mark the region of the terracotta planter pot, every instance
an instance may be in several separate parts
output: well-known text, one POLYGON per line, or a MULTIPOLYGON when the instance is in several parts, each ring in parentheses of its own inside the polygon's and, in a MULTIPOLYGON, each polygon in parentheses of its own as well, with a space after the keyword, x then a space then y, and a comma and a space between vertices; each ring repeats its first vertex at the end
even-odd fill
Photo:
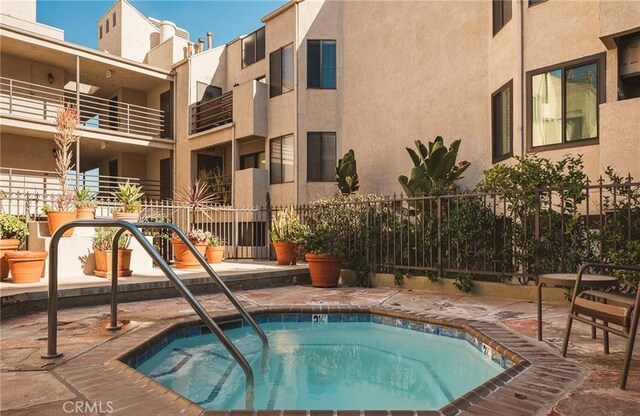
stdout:
POLYGON ((277 264, 280 265, 295 265, 297 256, 296 249, 296 244, 292 243, 284 242, 277 242, 273 244, 276 252, 277 264))
MULTIPOLYGON (((76 211, 51 211, 47 214, 48 222, 48 227, 51 235, 53 235, 57 229, 61 227, 63 224, 67 223, 76 219, 76 211)), ((63 233, 63 237, 69 237, 73 235, 74 229, 70 229, 63 233)))
POLYGON ((95 219, 95 208, 77 208, 76 220, 77 219, 95 219))
POLYGON ((112 215, 114 219, 118 220, 122 220, 130 222, 138 222, 140 218, 140 212, 131 213, 119 212, 114 212, 112 215))
POLYGON ((332 287, 337 287, 340 276, 341 267, 345 256, 339 255, 313 254, 309 253, 304 256, 308 264, 311 278, 312 286, 325 288, 332 287))
MULTIPOLYGON (((182 240, 174 236, 171 240, 173 245, 174 251, 174 255, 176 262, 176 268, 184 269, 201 268, 200 264, 195 257, 183 243, 182 240)), ((192 241, 192 243, 196 248, 198 252, 204 256, 206 251, 207 245, 205 241, 200 243, 192 241)))
POLYGON ((208 263, 217 264, 217 263, 221 263, 223 261, 224 251, 224 246, 219 246, 215 247, 206 247, 205 255, 208 263))
POLYGON ((16 239, 0 239, 0 279, 4 280, 8 277, 9 271, 9 264, 7 260, 4 256, 6 252, 13 251, 17 250, 20 244, 20 240, 16 239))
POLYGON ((16 251, 6 252, 5 255, 8 261, 11 273, 12 283, 34 283, 39 281, 42 275, 44 266, 48 253, 44 252, 16 251))
MULTIPOLYGON (((110 278, 111 276, 112 251, 94 250, 96 268, 94 271, 95 276, 110 278)), ((132 272, 130 266, 132 250, 130 249, 119 249, 117 255, 118 266, 117 271, 118 276, 131 276, 132 272)))

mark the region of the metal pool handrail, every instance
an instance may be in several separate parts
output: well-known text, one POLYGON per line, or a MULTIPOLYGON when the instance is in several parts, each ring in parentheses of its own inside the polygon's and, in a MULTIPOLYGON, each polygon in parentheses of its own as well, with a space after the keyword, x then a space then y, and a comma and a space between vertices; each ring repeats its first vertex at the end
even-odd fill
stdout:
MULTIPOLYGON (((229 339, 170 267, 147 240, 139 229, 140 224, 119 220, 75 220, 62 225, 53 235, 50 243, 49 260, 48 326, 47 353, 41 357, 45 359, 59 358, 63 354, 57 352, 57 339, 58 281, 57 276, 58 266, 58 243, 64 232, 72 228, 105 227, 119 227, 116 238, 120 236, 124 231, 129 231, 151 257, 180 294, 186 300, 207 326, 218 338, 227 350, 242 368, 246 378, 246 404, 248 409, 253 409, 254 374, 248 362, 242 354, 229 339)), ((204 260, 181 230, 174 229, 186 246, 202 264, 204 260)), ((114 289, 113 281, 117 281, 117 256, 112 256, 112 301, 113 293, 117 292, 117 282, 114 289)), ((143 223, 146 228, 173 228, 161 223, 143 223), (155 227, 148 227, 155 224, 155 227)), ((119 328, 112 315, 110 330, 119 328)), ((205 260, 203 267, 211 269, 205 260)), ((214 280, 220 280, 214 271, 214 280)), ((224 285, 229 296, 234 297, 224 285)), ((241 305, 237 303, 240 310, 245 310, 241 305)), ((117 239, 115 239, 115 247, 117 247, 117 239)))

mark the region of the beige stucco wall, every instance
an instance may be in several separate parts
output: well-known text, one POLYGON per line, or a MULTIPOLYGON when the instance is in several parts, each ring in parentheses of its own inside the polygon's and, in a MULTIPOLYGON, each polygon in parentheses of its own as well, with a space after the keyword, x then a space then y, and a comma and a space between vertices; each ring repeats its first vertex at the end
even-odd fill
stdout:
MULTIPOLYGON (((129 19, 123 19, 123 1, 118 1, 103 14, 96 24, 96 30, 95 35, 98 40, 98 50, 102 51, 106 51, 112 54, 125 57, 129 56, 122 55, 123 49, 123 27, 135 24, 137 19, 132 21, 129 19), (112 25, 111 19, 113 13, 116 13, 116 17, 117 23, 115 29, 112 25), (107 17, 110 21, 110 29, 109 33, 106 33, 106 21, 107 17), (102 38, 100 38, 100 26, 102 26, 102 38)), ((127 5, 126 7, 131 7, 127 5)))
POLYGON ((51 151, 55 148, 52 135, 50 139, 43 139, 24 136, 13 135, 2 133, 0 136, 0 166, 8 168, 13 168, 33 170, 52 171, 55 169, 55 161, 51 151), (29 149, 28 153, 24 149, 29 149))
POLYGON ((16 1, 8 0, 4 0, 0 2, 0 13, 14 17, 22 20, 34 22, 36 21, 36 0, 22 0, 16 1))
POLYGON ((268 131, 267 114, 268 86, 264 83, 252 80, 233 88, 233 119, 236 129, 236 138, 241 138, 251 136, 258 136, 265 137, 268 131))
POLYGON ((600 31, 599 35, 607 45, 607 47, 614 47, 611 37, 625 34, 637 30, 640 17, 640 1, 613 1, 599 1, 599 23, 600 31))
POLYGON ((636 179, 640 181, 640 98, 607 103, 600 105, 600 162, 600 173, 608 166, 612 166, 620 175, 625 176, 629 173, 636 179))
POLYGON ((399 193, 401 189, 396 177, 410 172, 412 163, 404 148, 414 146, 414 140, 420 139, 426 142, 442 134, 447 144, 455 139, 462 139, 460 158, 472 161, 465 184, 472 183, 488 165, 486 149, 489 142, 490 96, 487 84, 487 45, 491 30, 490 20, 486 18, 490 3, 486 2, 348 2, 344 4, 344 20, 347 31, 344 38, 343 60, 343 130, 342 151, 353 147, 357 160, 362 192, 399 193))
POLYGON ((63 88, 66 81, 66 75, 63 68, 28 59, 5 53, 0 53, 0 75, 4 77, 50 87, 55 88, 63 88), (53 84, 49 84, 48 77, 49 72, 53 75, 54 80, 53 84))
POLYGON ((187 54, 187 40, 176 36, 173 36, 162 43, 156 46, 147 53, 145 61, 149 65, 166 69, 170 69, 173 64, 185 58, 187 54))

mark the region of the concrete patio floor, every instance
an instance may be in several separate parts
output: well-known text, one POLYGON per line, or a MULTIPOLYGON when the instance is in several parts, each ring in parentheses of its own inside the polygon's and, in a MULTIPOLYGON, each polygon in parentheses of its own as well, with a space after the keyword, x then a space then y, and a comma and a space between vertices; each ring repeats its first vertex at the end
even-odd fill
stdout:
MULTIPOLYGON (((444 295, 423 291, 388 288, 366 289, 345 287, 334 289, 318 289, 307 286, 285 287, 235 292, 246 306, 293 305, 353 305, 398 307, 413 311, 428 311, 439 315, 482 320, 496 323, 536 342, 536 308, 534 303, 510 299, 460 295, 444 295)), ((53 371, 51 362, 40 358, 46 348, 46 313, 33 313, 13 319, 3 319, 0 325, 1 335, 0 412, 7 415, 59 415, 70 414, 64 403, 83 400, 82 395, 68 386, 53 371)), ((597 340, 591 340, 589 326, 575 323, 568 357, 585 371, 573 390, 567 393, 543 413, 551 415, 640 415, 640 353, 635 354, 626 391, 617 390, 624 347, 623 339, 611 336, 611 355, 602 353, 601 334, 597 340)), ((119 318, 127 322, 122 331, 110 332, 103 328, 109 322, 108 305, 67 309, 59 311, 58 350, 70 358, 88 351, 112 338, 141 329, 150 323, 181 317, 194 317, 194 313, 182 298, 173 298, 121 304, 119 318)), ((554 354, 559 354, 566 319, 567 305, 544 304, 543 315, 545 341, 541 344, 554 354)), ((232 309, 230 303, 220 294, 198 296, 208 311, 223 311, 232 309)), ((85 412, 72 412, 71 414, 105 414, 107 409, 103 408, 85 412)))

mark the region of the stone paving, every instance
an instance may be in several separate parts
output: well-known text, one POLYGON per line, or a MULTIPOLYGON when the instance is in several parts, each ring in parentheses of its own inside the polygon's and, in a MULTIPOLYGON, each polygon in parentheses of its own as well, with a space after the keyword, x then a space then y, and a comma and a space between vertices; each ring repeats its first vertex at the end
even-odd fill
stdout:
MULTIPOLYGON (((46 313, 35 313, 1 322, 0 412, 4 415, 28 415, 111 414, 109 397, 118 396, 118 410, 112 414, 177 414, 173 409, 181 409, 181 414, 201 414, 202 410, 117 362, 108 368, 103 367, 109 358, 124 352, 121 345, 134 341, 141 343, 160 328, 169 327, 173 322, 195 319, 195 314, 181 298, 120 304, 118 317, 127 323, 121 331, 109 332, 103 328, 109 322, 108 305, 68 309, 59 311, 58 350, 65 355, 56 362, 40 359, 46 350, 46 313), (136 377, 137 387, 144 390, 144 397, 123 390, 125 378, 136 377), (87 397, 102 397, 104 401, 97 403, 86 401, 87 397)), ((567 305, 544 304, 543 317, 545 342, 536 341, 536 308, 534 303, 509 299, 459 295, 443 295, 422 291, 391 288, 365 289, 358 288, 316 289, 307 285, 236 292, 242 303, 252 309, 268 307, 323 305, 338 307, 386 308, 459 320, 480 320, 481 331, 498 333, 524 346, 524 350, 535 350, 541 362, 557 362, 566 318, 567 305), (511 335, 503 329, 510 329, 523 337, 511 335)), ((552 415, 640 415, 640 353, 635 354, 626 391, 617 390, 624 347, 623 339, 611 336, 611 355, 602 354, 601 338, 592 341, 589 327, 575 322, 569 352, 569 364, 576 364, 582 371, 576 372, 557 367, 552 371, 531 368, 540 381, 532 383, 516 378, 510 385, 521 397, 533 393, 553 397, 549 392, 557 380, 571 381, 572 389, 551 400, 530 400, 531 408, 526 400, 519 401, 520 407, 512 407, 513 397, 501 389, 491 396, 501 398, 502 408, 489 410, 480 405, 465 412, 471 414, 530 414, 535 412, 552 415)), ((213 315, 233 313, 231 306, 221 294, 199 296, 206 309, 213 315)))

